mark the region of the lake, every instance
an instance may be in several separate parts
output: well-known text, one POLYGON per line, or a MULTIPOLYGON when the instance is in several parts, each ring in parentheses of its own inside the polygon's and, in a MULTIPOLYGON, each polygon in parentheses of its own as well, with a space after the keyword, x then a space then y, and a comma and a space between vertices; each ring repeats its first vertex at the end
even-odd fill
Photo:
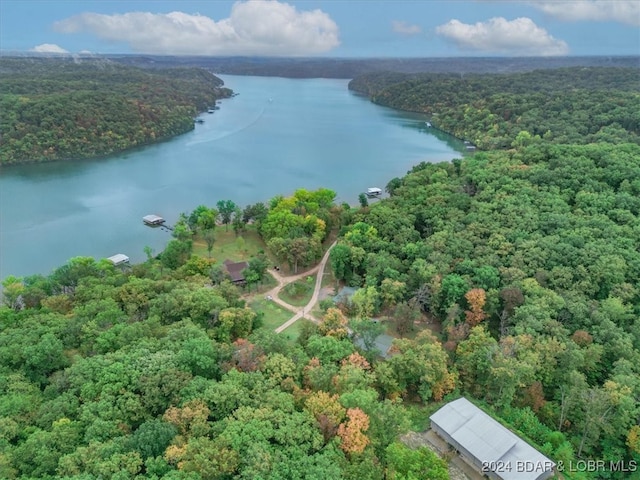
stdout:
POLYGON ((326 187, 337 191, 337 201, 356 204, 359 193, 374 185, 383 189, 391 178, 404 175, 416 163, 447 161, 462 155, 464 147, 461 142, 426 127, 424 116, 399 112, 375 105, 366 98, 350 92, 346 80, 324 79, 294 79, 221 75, 225 84, 240 95, 220 101, 220 110, 200 115, 204 122, 196 125, 193 131, 165 142, 104 159, 26 165, 0 169, 0 278, 38 273, 47 274, 74 256, 106 257, 124 252, 134 263, 146 259, 143 249, 148 245, 159 253, 171 237, 166 231, 145 227, 142 222, 143 215, 159 214, 172 224, 181 212, 189 212, 201 203, 212 207, 220 199, 230 199, 242 207, 280 194, 288 195, 298 188, 326 187))

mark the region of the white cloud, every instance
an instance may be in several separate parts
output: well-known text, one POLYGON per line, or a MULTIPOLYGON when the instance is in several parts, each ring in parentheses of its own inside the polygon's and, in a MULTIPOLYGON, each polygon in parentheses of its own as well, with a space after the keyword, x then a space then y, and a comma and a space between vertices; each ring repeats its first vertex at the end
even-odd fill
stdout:
POLYGON ((36 46, 30 50, 31 52, 44 53, 50 53, 65 54, 70 52, 55 44, 50 44, 46 43, 42 44, 36 46))
POLYGON ((408 23, 403 21, 393 20, 392 23, 392 30, 397 33, 404 35, 415 35, 419 34, 423 31, 420 26, 408 23))
POLYGON ((578 0, 566 1, 530 0, 529 3, 549 15, 561 20, 570 21, 613 21, 640 27, 640 2, 637 0, 578 0))
POLYGON ((455 19, 436 28, 436 33, 453 42, 462 49, 489 54, 496 54, 520 56, 548 56, 565 55, 569 53, 569 48, 565 42, 554 38, 544 29, 537 26, 530 18, 522 17, 509 21, 502 17, 497 17, 484 22, 479 22, 475 24, 465 24, 455 19))
POLYGON ((134 52, 155 54, 190 55, 310 55, 326 52, 339 45, 337 24, 322 10, 299 11, 293 6, 273 0, 266 1, 250 0, 245 2, 236 2, 233 6, 229 17, 218 21, 199 14, 189 14, 177 11, 165 14, 142 12, 108 15, 93 13, 83 13, 55 23, 54 27, 57 31, 65 33, 89 32, 107 41, 128 43, 134 52))

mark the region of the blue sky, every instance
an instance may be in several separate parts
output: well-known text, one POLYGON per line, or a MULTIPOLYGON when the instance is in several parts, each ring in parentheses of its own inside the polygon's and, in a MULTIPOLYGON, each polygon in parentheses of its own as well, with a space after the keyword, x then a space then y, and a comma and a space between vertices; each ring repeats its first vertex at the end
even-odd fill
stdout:
POLYGON ((532 56, 593 55, 640 55, 640 0, 476 0, 472 1, 458 0, 317 0, 291 1, 263 0, 232 1, 220 0, 73 1, 67 0, 0 0, 0 51, 79 53, 135 53, 184 55, 259 55, 360 57, 532 56))

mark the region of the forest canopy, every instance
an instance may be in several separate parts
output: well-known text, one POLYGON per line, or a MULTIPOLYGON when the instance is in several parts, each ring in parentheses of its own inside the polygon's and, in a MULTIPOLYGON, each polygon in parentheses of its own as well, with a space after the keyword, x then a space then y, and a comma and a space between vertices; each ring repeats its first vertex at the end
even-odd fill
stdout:
MULTIPOLYGON (((427 448, 409 449, 401 434, 426 429, 429 415, 446 401, 465 395, 558 464, 563 479, 628 479, 640 462, 640 151, 636 129, 623 129, 633 142, 616 135, 589 142, 568 132, 578 124, 567 120, 562 139, 523 130, 518 115, 505 118, 506 146, 438 164, 421 163, 386 185, 387 198, 358 206, 334 205, 335 192, 322 188, 240 208, 229 199, 182 215, 164 252, 128 269, 78 256, 47 275, 5 278, 0 316, 0 477, 12 479, 301 479, 394 480, 420 478, 447 480, 447 462, 427 448), (349 300, 324 299, 312 313, 319 321, 302 326, 294 339, 264 326, 267 297, 256 307, 248 302, 250 288, 268 276, 269 258, 264 251, 247 263, 245 290, 231 283, 210 256, 219 223, 240 237, 249 227, 260 235, 271 256, 291 271, 313 264, 337 237, 329 262, 334 284, 355 289, 349 300), (570 470, 578 462, 621 467, 617 470, 570 470), (382 332, 395 337, 386 353, 377 351, 376 340, 382 332), (207 240, 208 255, 194 253, 194 241, 207 240)), ((599 70, 591 83, 601 90, 583 89, 588 79, 574 81, 586 105, 629 113, 638 93, 629 77, 612 71, 612 95, 601 97, 607 74, 599 70)), ((517 84, 520 73, 510 82, 493 76, 475 79, 490 98, 497 84, 521 98, 536 94, 517 84)), ((452 86, 439 80, 431 84, 433 98, 445 98, 452 86)), ((443 105, 437 118, 446 123, 464 102, 443 105)), ((603 130, 593 113, 583 123, 588 130, 603 130)), ((543 101, 541 118, 555 118, 543 101)), ((560 90, 567 77, 544 87, 560 90)), ((478 118, 494 115, 487 109, 478 118)))
POLYGON ((71 60, 39 58, 22 59, 1 57, 0 65, 0 165, 56 160, 81 159, 107 155, 172 137, 194 128, 194 116, 215 104, 216 99, 227 97, 231 94, 220 79, 202 69, 190 68, 144 70, 101 59, 86 59, 76 62, 71 60))
POLYGON ((375 103, 403 110, 425 113, 431 115, 433 125, 460 138, 468 140, 483 150, 510 148, 514 142, 543 139, 550 143, 640 143, 640 77, 636 68, 575 67, 521 73, 499 74, 406 74, 394 72, 373 73, 357 77, 349 83, 349 88, 369 96, 375 103), (517 138, 522 131, 527 138, 517 138))

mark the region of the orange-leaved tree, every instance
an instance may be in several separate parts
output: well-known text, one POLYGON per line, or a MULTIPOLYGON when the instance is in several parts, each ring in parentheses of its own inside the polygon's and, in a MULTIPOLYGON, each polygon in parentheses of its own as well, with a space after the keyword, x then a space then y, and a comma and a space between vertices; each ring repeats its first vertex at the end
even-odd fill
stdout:
POLYGON ((341 447, 344 452, 348 454, 355 453, 362 453, 366 447, 370 442, 368 437, 365 434, 369 427, 369 418, 360 408, 351 408, 347 410, 348 420, 340 425, 338 429, 338 436, 342 439, 341 447))

